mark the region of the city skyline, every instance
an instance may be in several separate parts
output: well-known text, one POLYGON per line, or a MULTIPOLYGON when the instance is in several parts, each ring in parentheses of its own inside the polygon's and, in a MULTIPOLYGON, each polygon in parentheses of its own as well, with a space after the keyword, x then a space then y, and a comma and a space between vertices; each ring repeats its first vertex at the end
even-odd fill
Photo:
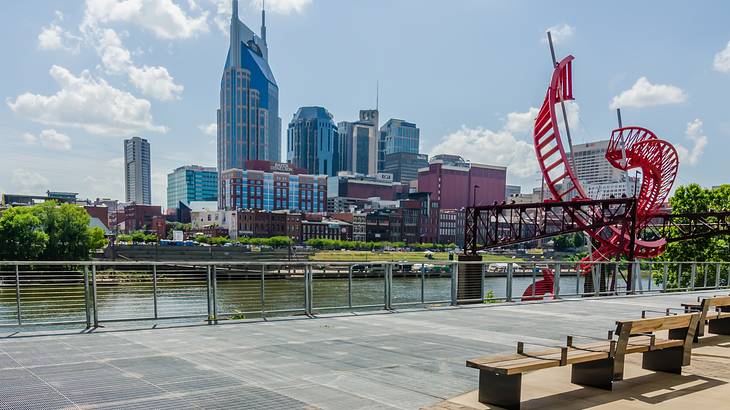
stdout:
MULTIPOLYGON (((721 156, 729 147, 730 123, 725 119, 722 98, 730 88, 730 51, 725 49, 730 33, 720 19, 728 7, 721 3, 708 3, 702 10, 669 2, 666 21, 645 23, 655 9, 643 3, 617 25, 590 27, 616 13, 613 6, 573 4, 568 14, 545 10, 543 5, 518 2, 501 5, 467 1, 452 3, 446 11, 439 2, 419 2, 420 21, 409 21, 407 10, 417 3, 402 1, 379 5, 314 0, 297 2, 269 1, 268 27, 272 66, 281 85, 281 118, 289 118, 300 106, 321 105, 332 112, 336 121, 351 121, 358 109, 375 106, 376 82, 380 82, 380 118, 405 118, 421 127, 422 153, 458 153, 475 162, 508 167, 508 182, 528 188, 539 185, 529 133, 533 110, 544 94, 544 84, 550 70, 549 52, 542 36, 552 26, 558 55, 574 54, 581 69, 575 80, 574 137, 576 144, 606 139, 615 123, 614 105, 623 107, 625 124, 644 124, 681 149, 680 185, 695 181, 707 186, 723 184, 721 156), (345 57, 371 53, 373 65, 343 70, 302 46, 316 39, 345 57), (401 23, 402 33, 394 37, 376 31, 362 37, 342 27, 374 17, 401 23), (447 87, 435 90, 427 86, 447 64, 456 76, 447 87), (460 59, 452 62, 435 61, 430 68, 426 50, 440 48, 460 59), (492 42, 497 29, 512 35, 492 42), (420 97, 427 88, 429 99, 420 97)), ((142 11, 160 13, 157 19, 146 19, 143 12, 124 8, 125 2, 87 0, 83 5, 48 1, 44 6, 12 3, 3 18, 3 33, 18 40, 4 44, 5 54, 18 56, 11 66, 3 68, 3 76, 15 78, 0 85, 6 103, 0 111, 0 134, 9 154, 5 161, 10 171, 0 175, 0 192, 80 191, 86 197, 124 197, 123 159, 118 152, 119 141, 136 135, 147 139, 152 146, 152 203, 164 204, 166 173, 188 163, 215 164, 215 139, 205 135, 210 129, 219 97, 216 91, 222 67, 220 61, 229 40, 226 35, 231 1, 147 2, 166 6, 142 11), (92 96, 90 106, 73 106, 78 95, 92 96)), ((259 23, 260 3, 241 1, 241 21, 254 27, 259 23)))

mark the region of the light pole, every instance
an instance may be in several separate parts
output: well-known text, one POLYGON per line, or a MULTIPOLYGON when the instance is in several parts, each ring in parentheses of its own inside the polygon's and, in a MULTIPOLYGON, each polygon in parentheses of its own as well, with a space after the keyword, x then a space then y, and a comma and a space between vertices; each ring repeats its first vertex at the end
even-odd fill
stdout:
POLYGON ((476 207, 476 194, 477 190, 479 187, 480 186, 475 184, 473 187, 473 203, 473 207, 476 207))

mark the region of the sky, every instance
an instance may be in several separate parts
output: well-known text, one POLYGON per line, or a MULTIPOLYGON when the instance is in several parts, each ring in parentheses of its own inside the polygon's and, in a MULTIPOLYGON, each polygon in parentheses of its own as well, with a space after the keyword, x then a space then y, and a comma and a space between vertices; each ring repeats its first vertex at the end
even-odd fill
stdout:
MULTIPOLYGON (((523 191, 541 185, 531 141, 532 123, 545 94, 552 68, 545 32, 552 32, 558 59, 574 54, 574 101, 568 108, 574 144, 606 139, 617 125, 615 108, 621 107, 624 125, 645 126, 676 147, 681 159, 678 185, 696 182, 706 187, 728 182, 730 143, 730 2, 632 1, 592 2, 579 1, 403 0, 267 0, 267 31, 270 63, 279 86, 280 113, 284 129, 299 106, 320 105, 328 109, 337 121, 355 121, 359 109, 375 108, 377 86, 381 121, 396 117, 417 123, 421 131, 421 152, 460 154, 470 161, 508 167, 507 183, 523 186, 523 191)), ((36 0, 4 3, 0 21, 0 79, 0 164, 0 192, 40 194, 47 190, 79 192, 82 198, 109 197, 124 200, 123 139, 141 135, 151 143, 153 203, 166 204, 166 175, 179 165, 216 165, 215 122, 220 80, 228 46, 230 0, 36 0)), ((240 0, 240 19, 258 33, 260 25, 260 0, 240 0)))

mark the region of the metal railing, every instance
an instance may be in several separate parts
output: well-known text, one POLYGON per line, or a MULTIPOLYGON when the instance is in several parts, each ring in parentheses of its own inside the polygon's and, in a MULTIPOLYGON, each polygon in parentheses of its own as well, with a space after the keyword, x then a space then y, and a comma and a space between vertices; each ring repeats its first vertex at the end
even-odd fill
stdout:
POLYGON ((478 303, 513 302, 532 300, 591 297, 716 289, 727 288, 730 281, 730 263, 702 262, 597 262, 592 264, 589 272, 580 272, 576 262, 517 262, 513 263, 481 261, 373 262, 146 262, 90 261, 86 262, 0 262, 0 327, 50 325, 83 325, 90 328, 109 322, 160 320, 196 320, 207 323, 285 315, 316 315, 330 312, 375 309, 391 310, 405 307, 478 303), (552 283, 544 280, 543 272, 552 273, 552 283))

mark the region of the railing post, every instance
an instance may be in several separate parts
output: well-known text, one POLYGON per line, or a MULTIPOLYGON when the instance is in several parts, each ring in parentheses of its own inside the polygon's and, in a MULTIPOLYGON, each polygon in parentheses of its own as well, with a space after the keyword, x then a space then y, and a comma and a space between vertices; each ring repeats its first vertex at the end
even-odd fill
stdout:
POLYGON ((16 263, 15 268, 15 273, 16 295, 16 301, 17 321, 19 326, 22 325, 21 301, 20 286, 20 282, 19 267, 16 263))
POLYGON ((212 306, 212 294, 211 271, 211 266, 206 264, 206 279, 207 301, 207 314, 208 318, 207 321, 209 325, 212 324, 213 317, 212 306))
POLYGON ((452 263, 451 276, 451 306, 456 306, 458 303, 458 262, 452 263))
POLYGON ((304 281, 305 281, 304 285, 305 295, 304 293, 305 301, 305 314, 312 317, 312 303, 311 299, 312 297, 311 290, 312 286, 311 282, 312 280, 310 276, 310 265, 304 265, 304 281))
POLYGON ((560 297, 560 285, 561 269, 561 265, 562 264, 558 263, 555 270, 554 275, 554 299, 559 299, 560 297))
POLYGON ((349 309, 352 309, 352 290, 353 270, 353 265, 349 265, 348 268, 348 305, 349 309))
POLYGON ((662 291, 665 292, 667 291, 668 285, 668 264, 669 263, 665 262, 663 264, 663 286, 662 291))
POLYGON ((485 283, 486 269, 486 265, 482 260, 480 263, 480 270, 481 274, 480 283, 480 301, 483 303, 485 300, 485 283))
POLYGON ((715 289, 718 289, 720 286, 720 273, 721 275, 720 263, 717 263, 716 266, 715 285, 715 289))
POLYGON ((694 290, 695 289, 696 269, 696 264, 693 262, 691 266, 691 273, 690 284, 689 286, 690 290, 694 290))
POLYGON ((212 300, 213 310, 214 324, 218 324, 217 311, 217 266, 213 265, 211 269, 212 289, 212 300))
POLYGON ((152 276, 153 296, 153 300, 154 318, 158 320, 158 309, 157 280, 157 265, 153 265, 152 268, 152 276))
MULTIPOLYGON (((594 297, 600 297, 600 290, 603 283, 599 283, 601 279, 601 273, 603 270, 604 264, 600 264, 596 265, 591 265, 591 271, 592 279, 594 290, 594 297)), ((606 271, 609 271, 610 265, 606 264, 606 271)))
POLYGON ((707 288, 707 283, 708 279, 707 276, 708 266, 707 264, 703 264, 701 265, 704 278, 703 279, 703 288, 707 288))
POLYGON ((261 284, 260 288, 261 308, 261 315, 263 319, 265 316, 265 281, 266 265, 262 264, 261 269, 261 284))
POLYGON ((421 266, 420 273, 420 277, 421 281, 420 285, 421 287, 420 291, 421 295, 421 303, 425 305, 425 267, 423 263, 421 266))
POLYGON ((508 262, 507 269, 506 287, 505 291, 506 295, 506 302, 512 302, 513 274, 513 264, 510 262, 508 262))
POLYGON ((93 316, 93 328, 99 328, 98 309, 97 289, 96 268, 96 264, 92 264, 92 294, 93 316))
POLYGON ((391 310, 392 296, 392 266, 389 262, 385 265, 384 280, 384 310, 391 310))
POLYGON ((90 290, 89 283, 89 277, 88 266, 84 264, 83 268, 84 294, 85 317, 86 321, 86 329, 91 329, 91 310, 89 294, 90 290))

